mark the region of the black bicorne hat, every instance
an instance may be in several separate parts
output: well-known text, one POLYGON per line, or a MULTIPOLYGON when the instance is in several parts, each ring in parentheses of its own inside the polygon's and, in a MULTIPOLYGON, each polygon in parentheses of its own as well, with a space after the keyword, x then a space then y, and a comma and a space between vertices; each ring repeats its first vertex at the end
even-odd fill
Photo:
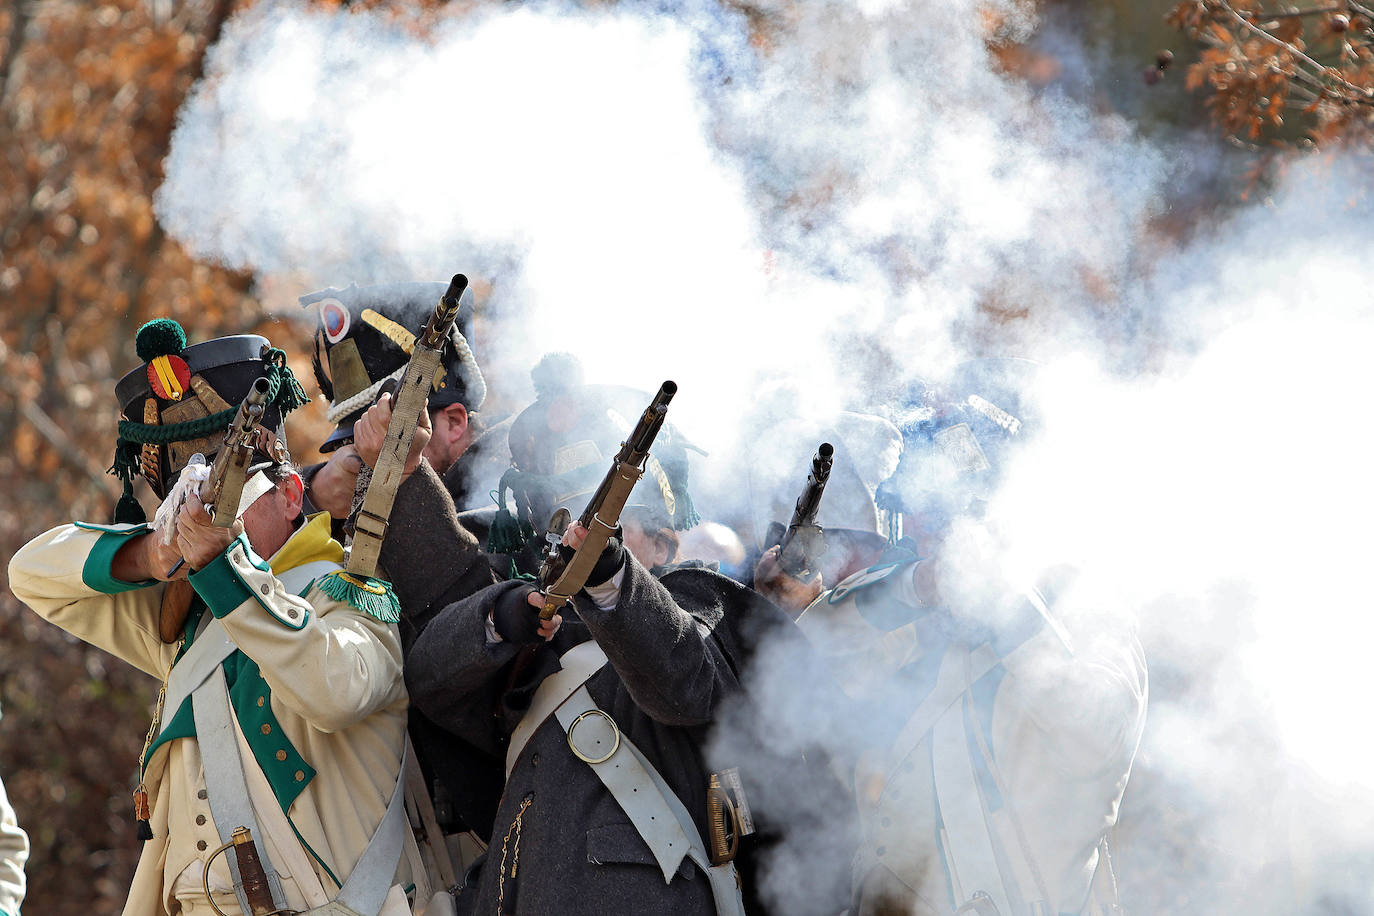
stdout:
MULTIPOLYGON (((315 308, 317 319, 313 368, 322 393, 332 402, 327 415, 336 428, 319 448, 321 452, 330 452, 352 440, 353 424, 375 400, 383 384, 391 378, 398 380, 409 360, 415 337, 433 314, 448 285, 441 282, 404 282, 363 287, 329 288, 299 297, 302 306, 315 308)), ((485 399, 486 384, 462 328, 471 328, 473 295, 469 287, 460 300, 460 311, 442 353, 440 367, 433 380, 429 403, 432 408, 461 403, 474 412, 485 399)))
POLYGON ((285 463, 291 460, 280 428, 285 414, 309 401, 287 364, 284 353, 260 335, 234 335, 187 346, 183 329, 172 319, 156 319, 139 328, 136 350, 145 364, 126 373, 116 384, 115 393, 122 413, 112 473, 124 480, 124 492, 115 513, 116 522, 143 522, 144 515, 132 493, 133 478, 142 475, 157 496, 163 499, 192 455, 200 452, 210 461, 219 447, 239 405, 259 377, 268 379, 268 402, 260 425, 274 434, 264 436, 260 450, 264 462, 285 463))

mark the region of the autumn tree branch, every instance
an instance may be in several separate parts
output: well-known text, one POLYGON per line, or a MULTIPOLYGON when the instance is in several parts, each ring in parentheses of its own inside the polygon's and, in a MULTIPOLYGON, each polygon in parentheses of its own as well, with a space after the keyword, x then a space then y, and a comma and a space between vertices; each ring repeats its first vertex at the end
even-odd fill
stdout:
POLYGON ((1317 71, 1318 75, 1308 74, 1300 68, 1295 71, 1295 75, 1302 74, 1307 82, 1314 82, 1319 89, 1330 89, 1322 80, 1323 77, 1345 89, 1351 94, 1346 99, 1357 104, 1365 104, 1374 105, 1374 89, 1356 86, 1343 79, 1334 69, 1317 61, 1289 42, 1282 40, 1251 22, 1234 9, 1227 0, 1216 0, 1218 6, 1227 12, 1233 20, 1257 37, 1274 44, 1288 51, 1297 60, 1305 63, 1317 71))

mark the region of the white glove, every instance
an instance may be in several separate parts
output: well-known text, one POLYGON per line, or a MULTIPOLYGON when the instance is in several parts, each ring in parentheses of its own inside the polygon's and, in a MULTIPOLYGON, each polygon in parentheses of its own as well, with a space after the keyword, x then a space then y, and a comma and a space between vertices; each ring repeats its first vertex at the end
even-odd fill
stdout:
POLYGON ((201 483, 208 479, 211 469, 204 456, 200 452, 192 455, 173 488, 168 494, 157 510, 152 527, 154 531, 160 533, 163 545, 170 545, 176 535, 176 517, 190 492, 198 492, 201 483))

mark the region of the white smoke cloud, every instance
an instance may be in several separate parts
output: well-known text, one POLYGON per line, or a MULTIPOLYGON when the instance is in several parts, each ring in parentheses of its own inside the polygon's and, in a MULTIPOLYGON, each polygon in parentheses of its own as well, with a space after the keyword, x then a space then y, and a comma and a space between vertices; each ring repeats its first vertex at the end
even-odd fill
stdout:
MULTIPOLYGON (((784 380, 816 416, 859 405, 899 418, 905 381, 1002 348, 1045 360, 1046 436, 1014 470, 999 509, 1027 568, 1069 558, 1090 572, 1082 588, 1105 609, 1139 617, 1155 676, 1150 724, 1124 808, 1124 883, 1163 912, 1310 912, 1292 902, 1303 889, 1369 912, 1368 894, 1345 899, 1330 873, 1369 856, 1369 750, 1356 705, 1372 686, 1361 657, 1371 626, 1360 572, 1371 551, 1363 399, 1371 389, 1371 208, 1357 171, 1322 159, 1297 168, 1272 196, 1169 251, 1141 242, 1142 227, 1169 205, 1183 150, 1143 142, 1124 118, 1094 112, 1052 90, 1037 93, 996 69, 987 50, 989 18, 1014 38, 1034 28, 1028 5, 912 2, 759 4, 769 43, 752 46, 745 17, 705 2, 581 9, 548 4, 484 8, 446 20, 426 37, 370 13, 334 13, 263 3, 231 19, 179 121, 157 207, 162 224, 196 255, 265 274, 309 275, 323 285, 443 277, 459 270, 494 281, 490 334, 478 343, 494 389, 524 392, 528 366, 548 348, 579 353, 591 379, 650 389, 667 376, 682 385, 672 417, 714 454, 700 481, 721 516, 741 516, 738 460, 768 445, 742 424, 759 377, 784 380), (1241 908, 1207 898, 1214 886, 1232 890, 1241 908), (1024 309, 1032 319, 1000 323, 987 315, 1024 309), (1171 844, 1189 842, 1183 866, 1171 844)), ((804 480, 810 450, 795 457, 797 487, 804 480)))
POLYGON ((1060 366, 1045 380, 1051 418, 1046 440, 1018 468, 1003 507, 1013 524, 1023 525, 1014 542, 1034 548, 1028 569, 1054 556, 1080 557, 1102 606, 1136 613, 1155 674, 1150 729, 1141 751, 1145 775, 1128 793, 1122 831, 1130 838, 1125 882, 1162 912, 1207 912, 1221 893, 1228 913, 1369 912, 1369 896, 1344 873, 1371 856, 1367 827, 1374 814, 1370 732, 1357 726, 1371 683, 1364 653, 1374 632, 1364 595, 1364 559, 1374 547, 1367 520, 1374 506, 1365 471, 1374 436, 1358 418, 1374 379, 1366 354, 1374 343, 1374 297, 1363 284, 1360 265, 1374 252, 1367 233, 1374 210, 1366 193, 1350 193, 1355 168, 1323 159, 1297 167, 1270 202, 1242 212, 1160 266, 1147 288, 1173 324, 1166 370, 1147 379, 1123 377, 1088 362, 1060 366))

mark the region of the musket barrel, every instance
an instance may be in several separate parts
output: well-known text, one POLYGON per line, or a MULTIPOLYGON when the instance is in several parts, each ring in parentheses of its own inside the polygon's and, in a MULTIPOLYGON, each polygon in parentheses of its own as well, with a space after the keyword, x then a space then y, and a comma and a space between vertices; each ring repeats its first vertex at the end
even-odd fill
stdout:
POLYGON ((626 443, 632 453, 638 455, 647 452, 665 420, 668 406, 678 390, 676 383, 670 380, 665 380, 644 413, 626 443))
POLYGON ((456 304, 466 289, 469 282, 467 277, 463 274, 459 273, 454 275, 451 280, 450 285, 441 300, 446 304, 456 304))
POLYGON ((796 551, 789 550, 797 534, 804 529, 812 529, 819 534, 816 521, 821 501, 833 464, 834 446, 830 443, 822 441, 813 457, 811 471, 805 486, 795 505, 793 515, 779 542, 779 565, 787 574, 795 575, 808 568, 815 558, 805 556, 810 550, 805 549, 806 541, 798 546, 803 549, 796 551))
MULTIPOLYGON (((677 391, 677 385, 671 380, 664 382, 613 459, 610 468, 579 517, 579 523, 588 530, 589 536, 567 564, 552 563, 548 556, 541 569, 541 586, 547 597, 540 614, 541 619, 549 620, 569 597, 582 588, 612 529, 618 524, 621 511, 633 487, 640 477, 650 449, 665 420, 668 404, 677 391)), ((551 554, 558 549, 550 544, 551 554)))
POLYGON ((417 343, 431 350, 437 350, 442 346, 458 313, 460 305, 459 301, 468 286, 468 278, 462 273, 453 276, 446 291, 441 297, 432 315, 418 336, 417 343))

